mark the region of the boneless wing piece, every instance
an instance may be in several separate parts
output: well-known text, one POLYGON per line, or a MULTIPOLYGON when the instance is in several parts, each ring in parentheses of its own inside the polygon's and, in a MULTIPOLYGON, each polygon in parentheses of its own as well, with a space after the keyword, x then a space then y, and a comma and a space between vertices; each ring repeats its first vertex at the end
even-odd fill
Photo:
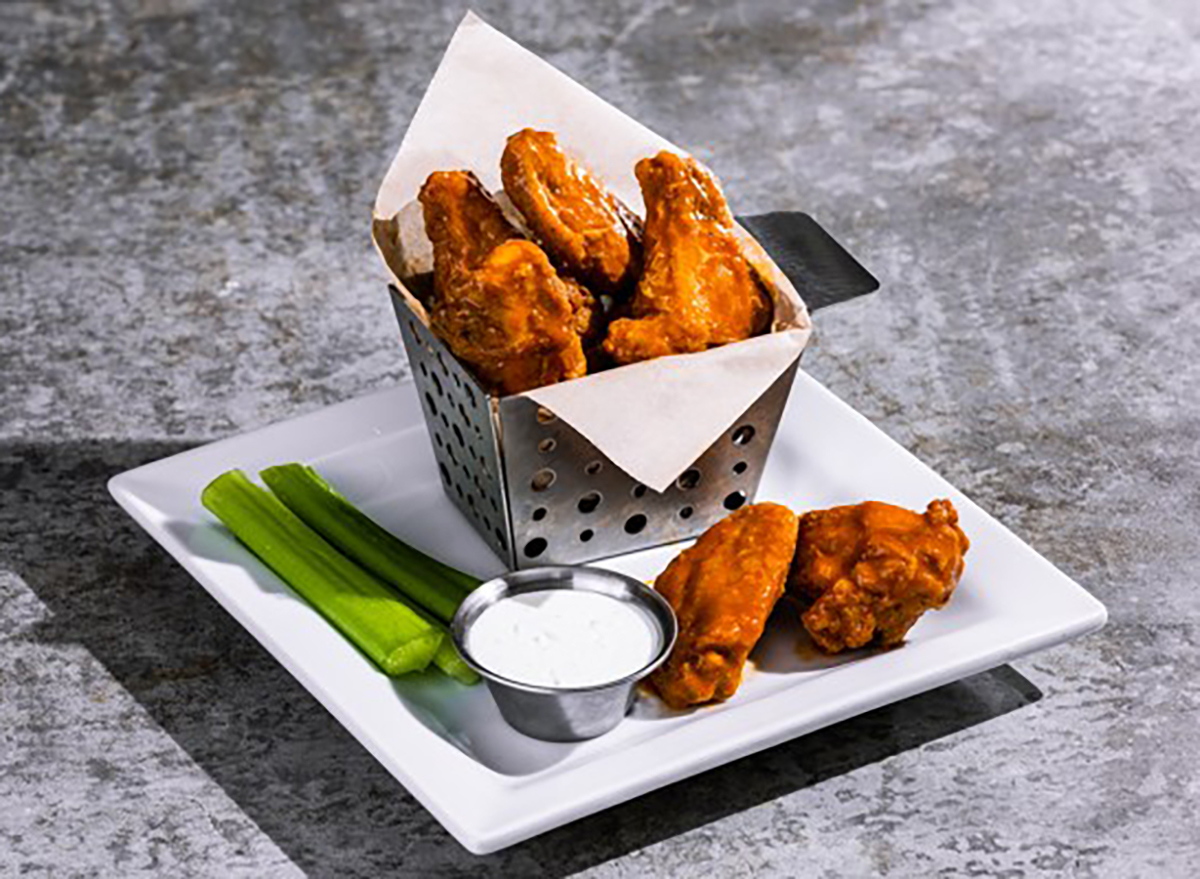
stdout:
POLYGON ((505 193, 523 216, 532 235, 563 274, 578 281, 596 295, 607 295, 616 300, 628 299, 640 270, 641 250, 641 220, 560 147, 555 134, 526 128, 509 137, 500 163, 505 193))
POLYGON ((587 370, 580 337, 580 325, 590 323, 590 300, 577 284, 561 278, 539 246, 522 238, 475 176, 467 171, 434 172, 422 187, 419 197, 434 256, 434 294, 428 306, 431 328, 494 394, 507 395, 584 375, 587 370))
POLYGON ((797 517, 787 508, 777 504, 764 503, 747 506, 709 528, 692 547, 678 555, 655 581, 655 587, 673 607, 679 623, 679 637, 668 659, 649 679, 650 684, 672 709, 730 698, 739 687, 746 659, 761 636, 769 615, 784 591, 796 541, 797 517))
POLYGON ((646 208, 643 272, 630 306, 631 316, 611 322, 604 348, 617 363, 625 364, 668 355, 695 352, 760 335, 770 327, 774 303, 747 259, 723 194, 712 174, 694 160, 665 151, 638 162, 635 171, 641 187, 646 208))
POLYGON ((829 654, 873 644, 885 647, 898 645, 926 610, 941 608, 949 601, 963 572, 969 540, 959 526, 957 513, 950 500, 933 500, 923 514, 875 501, 807 513, 800 518, 795 559, 787 592, 801 604, 803 624, 817 646, 829 654))

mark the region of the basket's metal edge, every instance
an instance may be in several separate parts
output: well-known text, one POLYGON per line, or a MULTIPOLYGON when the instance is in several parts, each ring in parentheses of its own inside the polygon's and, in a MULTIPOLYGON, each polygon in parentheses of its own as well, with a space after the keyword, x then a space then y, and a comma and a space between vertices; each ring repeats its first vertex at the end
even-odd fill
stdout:
POLYGON ((515 537, 515 532, 509 488, 508 466, 504 447, 503 424, 500 413, 500 399, 489 395, 489 412, 492 424, 493 441, 496 447, 501 496, 503 500, 505 526, 507 535, 508 555, 506 561, 510 569, 516 569, 518 556, 515 537))
MULTIPOLYGON (((475 529, 494 552, 512 568, 516 558, 503 452, 499 438, 499 420, 496 414, 495 398, 484 391, 473 374, 461 364, 438 337, 432 333, 422 316, 413 310, 406 295, 393 285, 389 285, 389 292, 400 326, 401 334, 408 356, 413 380, 424 394, 428 391, 428 383, 420 371, 420 364, 425 358, 425 352, 411 348, 409 342, 414 325, 423 338, 411 338, 416 345, 426 345, 432 351, 440 366, 470 388, 479 400, 486 401, 487 422, 490 433, 487 443, 493 456, 495 467, 495 483, 493 488, 498 497, 498 514, 504 533, 503 542, 499 541, 489 528, 480 527, 479 514, 442 482, 448 498, 472 524, 475 529)), ((427 433, 436 459, 442 464, 442 452, 436 447, 428 413, 423 409, 427 433)))
MULTIPOLYGON (((765 461, 754 482, 752 491, 748 492, 748 503, 756 503, 763 473, 770 460, 770 455, 774 448, 774 442, 786 411, 792 387, 803 356, 802 352, 793 362, 762 395, 777 394, 783 398, 776 417, 771 424, 769 435, 765 439, 768 449, 765 461)), ((758 403, 757 399, 747 411, 758 403)))

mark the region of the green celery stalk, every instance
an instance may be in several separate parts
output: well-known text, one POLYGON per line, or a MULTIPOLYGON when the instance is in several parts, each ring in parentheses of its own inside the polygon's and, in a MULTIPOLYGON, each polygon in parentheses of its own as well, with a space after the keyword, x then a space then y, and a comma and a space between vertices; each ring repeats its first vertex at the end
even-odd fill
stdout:
MULTIPOLYGON (((465 685, 473 685, 479 682, 480 677, 460 655, 449 632, 448 628, 419 606, 405 604, 445 635, 442 643, 433 657, 432 662, 436 668, 454 680, 465 685)), ((395 600, 405 602, 404 598, 398 595, 395 600)))
POLYGON ((480 679, 479 675, 464 661, 457 650, 451 637, 448 634, 435 655, 433 661, 437 668, 457 682, 468 686, 478 683, 480 679))
POLYGON ((272 492, 296 515, 352 560, 396 588, 445 623, 450 622, 462 600, 481 583, 479 579, 457 570, 404 543, 356 508, 323 479, 312 467, 297 462, 266 468, 260 475, 272 492))
POLYGON ((272 494, 254 483, 241 470, 232 470, 217 477, 202 492, 202 504, 224 523, 231 532, 290 585, 389 676, 425 669, 448 640, 443 628, 403 603, 386 584, 354 564, 303 522, 272 494))

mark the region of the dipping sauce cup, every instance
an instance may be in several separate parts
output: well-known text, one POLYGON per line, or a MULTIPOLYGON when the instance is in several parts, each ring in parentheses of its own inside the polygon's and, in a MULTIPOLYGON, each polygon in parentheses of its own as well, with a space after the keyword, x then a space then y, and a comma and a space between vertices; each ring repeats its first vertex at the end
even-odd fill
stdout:
POLYGON ((482 584, 462 602, 450 626, 454 642, 463 659, 483 677, 504 719, 518 731, 538 739, 561 742, 580 741, 601 735, 616 727, 633 706, 637 683, 656 669, 667 658, 677 638, 677 623, 673 610, 662 596, 634 578, 598 568, 575 566, 550 566, 509 573, 482 584), (490 608, 507 598, 554 590, 590 591, 632 605, 632 610, 644 615, 657 634, 656 644, 646 663, 632 672, 587 686, 555 686, 530 683, 507 677, 486 666, 471 651, 470 627, 490 608))

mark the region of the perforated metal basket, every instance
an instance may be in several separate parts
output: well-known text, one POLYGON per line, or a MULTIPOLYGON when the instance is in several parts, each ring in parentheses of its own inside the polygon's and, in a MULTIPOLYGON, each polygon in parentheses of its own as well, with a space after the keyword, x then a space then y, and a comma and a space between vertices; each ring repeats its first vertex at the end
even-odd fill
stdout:
MULTIPOLYGON (((413 311, 404 295, 393 286, 390 291, 446 493, 498 555, 513 569, 538 565, 579 563, 695 537, 728 513, 753 500, 799 363, 785 371, 707 451, 660 494, 633 480, 572 427, 525 397, 491 398, 413 311)), ((778 214, 741 219, 791 277, 787 262, 804 267, 804 298, 825 305, 874 290, 878 283, 805 214, 778 214)))

